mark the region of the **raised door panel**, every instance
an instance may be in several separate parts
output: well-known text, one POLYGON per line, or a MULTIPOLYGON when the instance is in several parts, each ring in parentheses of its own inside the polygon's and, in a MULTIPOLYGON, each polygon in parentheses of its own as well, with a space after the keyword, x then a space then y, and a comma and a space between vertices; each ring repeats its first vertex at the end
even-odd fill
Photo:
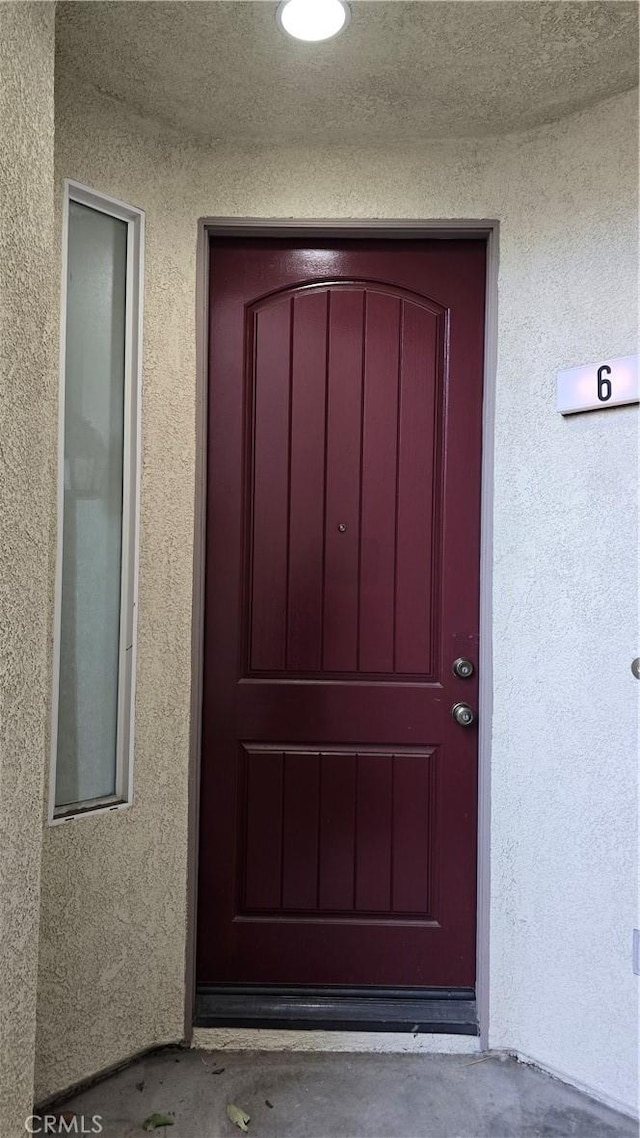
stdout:
POLYGON ((442 393, 445 379, 446 312, 401 290, 355 284, 284 291, 247 310, 249 421, 246 477, 251 490, 246 551, 247 674, 317 676, 359 675, 432 678, 437 654, 438 621, 435 600, 440 571, 441 546, 438 507, 441 478, 442 393))
POLYGON ((374 919, 434 921, 432 889, 434 819, 436 810, 436 776, 438 756, 436 748, 394 751, 341 748, 323 749, 245 744, 239 750, 239 829, 237 914, 243 917, 304 918, 374 919))

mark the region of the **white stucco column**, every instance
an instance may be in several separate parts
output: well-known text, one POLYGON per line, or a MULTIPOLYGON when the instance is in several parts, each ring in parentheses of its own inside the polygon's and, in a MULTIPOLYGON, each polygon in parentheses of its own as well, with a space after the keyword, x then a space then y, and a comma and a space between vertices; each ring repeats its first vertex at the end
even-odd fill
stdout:
POLYGON ((50 433, 53 365, 53 145, 54 123, 54 3, 0 3, 0 483, 1 541, 0 550, 0 883, 0 1134, 5 1138, 24 1134, 25 1119, 32 1111, 35 1032, 43 789, 45 761, 49 567, 50 479, 50 433))

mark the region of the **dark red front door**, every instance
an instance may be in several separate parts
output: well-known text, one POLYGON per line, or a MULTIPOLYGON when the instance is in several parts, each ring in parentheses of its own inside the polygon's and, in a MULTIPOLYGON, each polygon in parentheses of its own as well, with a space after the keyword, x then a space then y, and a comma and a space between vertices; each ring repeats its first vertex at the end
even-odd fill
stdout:
POLYGON ((480 480, 485 248, 481 241, 267 240, 214 240, 211 253, 208 493, 198 958, 199 982, 319 985, 472 986, 475 978, 477 730, 454 722, 450 708, 460 700, 477 707, 480 480), (477 667, 471 680, 454 677, 451 663, 462 655, 477 667))

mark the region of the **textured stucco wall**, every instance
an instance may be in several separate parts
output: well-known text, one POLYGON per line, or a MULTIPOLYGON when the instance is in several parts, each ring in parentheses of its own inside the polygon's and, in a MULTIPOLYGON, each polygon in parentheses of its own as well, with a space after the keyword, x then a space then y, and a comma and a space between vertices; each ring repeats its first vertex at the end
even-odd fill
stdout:
POLYGON ((636 651, 635 514, 636 408, 627 408, 565 421, 554 412, 555 369, 635 349, 636 93, 557 124, 509 138, 363 150, 200 147, 61 77, 58 94, 57 179, 70 176, 147 210, 139 665, 136 722, 135 806, 129 811, 46 831, 37 1086, 43 1095, 154 1041, 180 1036, 183 1001, 195 388, 195 221, 202 215, 469 218, 500 218, 499 345, 496 409, 494 608, 495 706, 492 777, 492 871, 491 1046, 514 1048, 627 1107, 634 1102, 636 988, 628 955, 635 901, 635 695, 629 663, 636 651))
POLYGON ((7 1138, 24 1133, 24 1122, 32 1105, 41 847, 41 817, 45 759, 48 556, 48 459, 53 375, 53 237, 54 15, 52 3, 2 3, 0 9, 0 503, 2 541, 0 551, 0 1136, 7 1138))

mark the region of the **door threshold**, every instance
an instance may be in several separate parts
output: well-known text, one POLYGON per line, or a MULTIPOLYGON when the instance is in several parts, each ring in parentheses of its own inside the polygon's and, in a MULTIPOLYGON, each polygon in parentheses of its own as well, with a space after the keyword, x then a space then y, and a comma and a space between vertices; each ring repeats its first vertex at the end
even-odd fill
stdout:
POLYGON ((197 988, 194 1025, 199 1028, 227 1027, 291 1029, 298 1030, 403 1032, 414 1034, 435 1033, 478 1035, 475 992, 473 988, 402 988, 325 986, 321 987, 199 984, 197 988))

